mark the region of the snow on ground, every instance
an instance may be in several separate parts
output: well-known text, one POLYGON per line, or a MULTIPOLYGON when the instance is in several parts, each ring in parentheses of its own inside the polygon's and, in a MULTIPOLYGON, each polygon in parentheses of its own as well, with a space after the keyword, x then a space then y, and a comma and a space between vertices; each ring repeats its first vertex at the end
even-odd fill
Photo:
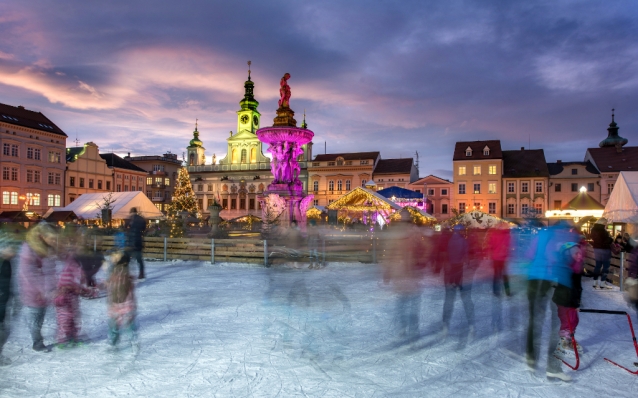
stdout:
MULTIPOLYGON (((577 338, 586 350, 579 372, 564 370, 575 378, 571 383, 548 381, 544 376, 544 358, 538 371, 532 375, 518 355, 509 354, 505 347, 521 353, 526 318, 523 294, 505 300, 504 331, 494 336, 491 325, 493 302, 490 284, 475 283, 473 294, 477 316, 477 338, 464 344, 467 329, 461 304, 458 297, 449 337, 440 340, 443 289, 438 276, 425 279, 421 308, 421 339, 405 345, 397 335, 395 319, 396 295, 381 285, 377 266, 334 264, 320 270, 274 269, 227 264, 217 265, 187 262, 148 262, 147 280, 138 285, 139 323, 141 350, 137 356, 123 343, 119 352, 107 352, 105 299, 82 300, 83 331, 93 342, 79 348, 41 353, 33 352, 22 314, 13 322, 11 335, 3 353, 14 363, 0 370, 0 397, 46 396, 61 397, 89 396, 210 397, 346 397, 483 396, 496 397, 633 396, 638 389, 638 377, 605 362, 605 356, 633 369, 635 355, 626 318, 616 315, 582 314, 577 338)), ((592 291, 590 279, 584 279, 584 307, 619 310, 628 309, 619 293, 592 291)), ((44 329, 45 343, 52 343, 55 333, 55 317, 49 310, 44 329)))

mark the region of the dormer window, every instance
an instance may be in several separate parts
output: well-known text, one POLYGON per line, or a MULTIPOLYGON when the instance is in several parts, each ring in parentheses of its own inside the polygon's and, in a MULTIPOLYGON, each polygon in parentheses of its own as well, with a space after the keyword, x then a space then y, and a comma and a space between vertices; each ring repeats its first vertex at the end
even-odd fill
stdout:
POLYGON ((469 146, 466 150, 466 157, 471 157, 472 155, 472 150, 469 146))
POLYGON ((336 160, 336 162, 338 166, 342 166, 344 163, 344 158, 342 157, 337 157, 336 160))
POLYGON ((490 152, 490 150, 488 146, 485 146, 484 150, 483 148, 483 155, 485 156, 489 156, 490 152))

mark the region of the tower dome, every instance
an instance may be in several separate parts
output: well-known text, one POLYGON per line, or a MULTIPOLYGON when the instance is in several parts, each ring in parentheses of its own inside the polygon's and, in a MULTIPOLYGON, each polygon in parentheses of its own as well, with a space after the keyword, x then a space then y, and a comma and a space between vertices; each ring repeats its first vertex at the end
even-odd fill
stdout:
POLYGON ((622 147, 628 143, 627 139, 619 136, 618 133, 619 128, 617 124, 614 120, 614 109, 612 109, 612 121, 609 126, 607 130, 608 130, 608 137, 599 143, 599 147, 622 147))

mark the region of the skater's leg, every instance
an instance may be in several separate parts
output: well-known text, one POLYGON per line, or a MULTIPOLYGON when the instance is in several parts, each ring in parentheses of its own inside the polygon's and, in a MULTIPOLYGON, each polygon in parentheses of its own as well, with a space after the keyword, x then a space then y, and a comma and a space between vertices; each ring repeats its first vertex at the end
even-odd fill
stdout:
MULTIPOLYGON (((557 305, 550 300, 548 300, 550 308, 551 326, 547 355, 547 365, 546 372, 551 373, 562 373, 561 362, 559 359, 554 356, 554 352, 559 340, 560 321, 558 317, 558 310, 557 305)), ((549 298, 553 292, 554 288, 549 289, 549 298)))
POLYGON ((27 321, 32 339, 34 348, 44 348, 43 337, 41 331, 43 325, 46 312, 46 307, 26 307, 27 321))
POLYGON ((109 328, 108 333, 108 338, 109 342, 112 346, 116 345, 119 339, 119 333, 120 335, 117 319, 113 318, 109 318, 108 325, 109 328))
POLYGON ((467 284, 460 286, 460 294, 463 304, 468 323, 469 326, 473 328, 475 321, 474 305, 471 296, 471 284, 467 284))
POLYGON ((450 321, 452 315, 456 293, 457 287, 454 285, 445 285, 445 296, 443 308, 443 323, 445 327, 449 327, 450 321))

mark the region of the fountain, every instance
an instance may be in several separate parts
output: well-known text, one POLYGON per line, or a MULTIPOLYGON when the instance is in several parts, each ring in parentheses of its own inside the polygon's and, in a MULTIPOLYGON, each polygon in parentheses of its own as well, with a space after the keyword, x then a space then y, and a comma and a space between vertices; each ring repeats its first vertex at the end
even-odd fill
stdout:
POLYGON ((287 226, 294 220, 303 227, 306 219, 306 211, 313 199, 313 195, 305 195, 303 184, 299 179, 300 169, 297 159, 303 152, 302 146, 310 142, 314 136, 313 132, 307 129, 305 123, 301 127, 297 127, 294 117, 294 111, 290 109, 289 102, 291 94, 290 87, 287 82, 291 75, 287 72, 280 81, 280 97, 273 126, 261 128, 255 132, 261 142, 269 144, 268 151, 272 153, 271 169, 274 179, 259 199, 262 205, 262 218, 266 224, 278 221, 287 226))

